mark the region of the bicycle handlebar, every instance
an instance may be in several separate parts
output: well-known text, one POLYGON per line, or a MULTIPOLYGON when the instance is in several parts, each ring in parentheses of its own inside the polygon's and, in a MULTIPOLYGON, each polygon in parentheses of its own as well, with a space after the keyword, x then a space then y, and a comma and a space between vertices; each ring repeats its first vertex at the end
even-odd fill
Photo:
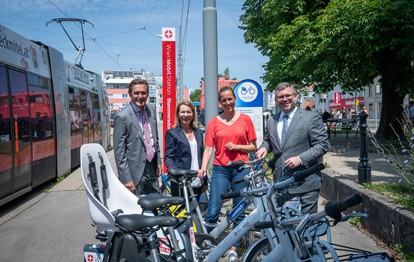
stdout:
POLYGON ((318 163, 304 170, 302 170, 295 172, 293 176, 295 177, 295 182, 302 181, 308 177, 309 176, 315 173, 324 169, 325 168, 324 164, 320 163, 318 163))
POLYGON ((326 215, 327 215, 332 218, 336 221, 340 221, 342 217, 341 213, 347 209, 356 205, 362 202, 362 198, 359 194, 354 194, 350 196, 341 201, 330 202, 326 205, 325 210, 326 215))
POLYGON ((274 227, 278 225, 292 225, 299 224, 306 225, 300 221, 307 220, 312 221, 320 219, 326 215, 336 220, 335 221, 334 225, 340 221, 342 217, 341 212, 362 202, 362 198, 359 194, 354 194, 349 196, 342 200, 328 203, 323 211, 310 215, 306 214, 301 217, 296 217, 281 221, 277 220, 271 221, 263 221, 255 223, 254 227, 257 229, 264 229, 274 227))
POLYGON ((263 229, 272 228, 274 225, 274 221, 270 220, 272 221, 264 221, 256 222, 254 225, 255 228, 259 230, 263 229))
POLYGON ((240 160, 236 161, 232 162, 233 161, 228 162, 227 166, 232 167, 239 167, 244 165, 245 163, 244 161, 240 160))
POLYGON ((268 162, 269 161, 265 158, 262 158, 253 160, 249 161, 246 161, 246 162, 242 160, 235 161, 233 162, 231 161, 226 165, 236 167, 241 167, 245 165, 251 166, 259 164, 264 162, 268 162))
MULTIPOLYGON (((321 163, 317 163, 309 168, 295 172, 292 177, 286 179, 281 181, 279 181, 273 184, 274 189, 279 189, 288 186, 294 182, 297 182, 302 181, 308 177, 316 172, 324 169, 324 165, 321 163)), ((221 195, 221 199, 226 199, 240 197, 242 193, 238 192, 232 192, 221 195)), ((245 178, 246 177, 235 180, 234 183, 240 183, 246 181, 245 178)), ((254 193, 262 193, 261 190, 257 192, 254 193)), ((245 192, 249 195, 249 191, 245 192)), ((268 170, 269 169, 265 169, 264 172, 268 170)), ((251 189, 250 193, 252 193, 251 189)))

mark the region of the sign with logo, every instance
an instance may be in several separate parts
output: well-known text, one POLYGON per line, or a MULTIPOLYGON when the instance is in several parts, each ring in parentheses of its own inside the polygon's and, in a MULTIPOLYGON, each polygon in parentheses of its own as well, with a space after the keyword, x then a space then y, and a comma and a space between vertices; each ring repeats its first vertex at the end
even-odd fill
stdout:
POLYGON ((263 139, 264 130, 263 129, 263 91, 260 85, 255 81, 250 79, 246 79, 241 81, 235 86, 234 91, 236 96, 236 100, 235 109, 241 113, 249 115, 252 120, 256 132, 257 138, 256 144, 258 146, 262 143, 263 139))
MULTIPOLYGON (((163 94, 163 137, 165 137, 166 131, 171 128, 174 124, 175 119, 176 99, 176 51, 175 28, 170 27, 166 28, 162 27, 162 70, 163 82, 162 86, 163 94)), ((165 152, 165 143, 164 143, 164 148, 163 152, 165 152)))

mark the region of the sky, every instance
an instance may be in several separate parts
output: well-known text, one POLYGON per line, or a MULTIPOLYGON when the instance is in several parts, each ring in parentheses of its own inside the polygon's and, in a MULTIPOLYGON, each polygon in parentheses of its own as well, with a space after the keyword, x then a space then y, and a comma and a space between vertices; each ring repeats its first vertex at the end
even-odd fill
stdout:
MULTIPOLYGON (((65 60, 74 63, 77 51, 58 23, 52 22, 45 26, 51 20, 57 18, 76 18, 85 19, 94 25, 84 23, 85 39, 85 53, 82 59, 82 64, 85 69, 101 74, 103 70, 143 70, 161 75, 162 69, 161 65, 162 55, 160 34, 163 27, 175 27, 177 38, 177 55, 179 45, 178 38, 180 23, 182 24, 183 39, 183 55, 184 63, 183 81, 184 85, 191 89, 199 88, 199 83, 204 74, 203 65, 203 33, 202 14, 204 1, 200 0, 93 0, 0 0, 0 23, 12 30, 29 39, 38 41, 55 48, 63 53, 65 60)), ((263 73, 262 65, 269 59, 262 56, 254 45, 245 43, 242 30, 238 28, 241 24, 239 18, 242 13, 241 7, 244 1, 240 0, 216 0, 217 11, 218 47, 218 74, 222 73, 228 67, 230 71, 230 78, 255 80, 265 88, 260 77, 263 73)), ((77 46, 82 46, 81 30, 69 21, 63 24, 77 46)))

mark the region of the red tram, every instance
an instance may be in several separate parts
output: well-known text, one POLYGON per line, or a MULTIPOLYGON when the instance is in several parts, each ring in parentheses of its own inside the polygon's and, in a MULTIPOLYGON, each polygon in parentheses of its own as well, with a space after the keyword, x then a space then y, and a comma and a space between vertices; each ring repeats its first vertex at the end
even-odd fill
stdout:
POLYGON ((0 180, 0 206, 25 193, 30 191, 37 186, 54 178, 65 175, 80 164, 80 146, 85 143, 101 143, 105 149, 110 146, 110 129, 107 105, 107 99, 101 75, 84 70, 64 60, 62 53, 49 46, 29 40, 1 25, 0 26, 0 180))

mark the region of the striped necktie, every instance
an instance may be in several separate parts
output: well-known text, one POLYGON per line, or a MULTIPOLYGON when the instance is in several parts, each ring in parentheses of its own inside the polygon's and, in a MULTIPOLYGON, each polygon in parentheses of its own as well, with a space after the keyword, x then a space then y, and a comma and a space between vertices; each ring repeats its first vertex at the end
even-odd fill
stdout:
POLYGON ((289 117, 286 113, 282 118, 283 118, 283 124, 281 136, 281 143, 282 145, 285 141, 286 136, 288 127, 288 123, 289 117))
POLYGON ((149 124, 148 117, 144 109, 139 112, 141 113, 142 125, 143 133, 145 142, 146 150, 146 158, 150 163, 152 159, 153 159, 154 155, 153 147, 151 141, 151 132, 149 124))

